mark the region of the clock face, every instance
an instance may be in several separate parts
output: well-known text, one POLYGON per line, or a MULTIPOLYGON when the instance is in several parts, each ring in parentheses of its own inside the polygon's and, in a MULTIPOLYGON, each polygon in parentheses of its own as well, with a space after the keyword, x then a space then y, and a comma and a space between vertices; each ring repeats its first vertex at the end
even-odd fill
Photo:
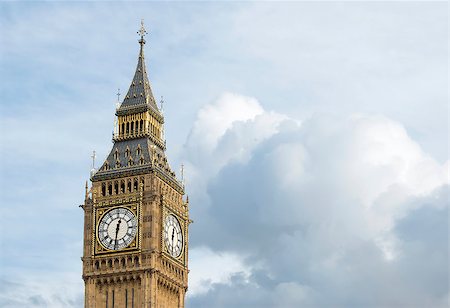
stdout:
POLYGON ((125 248, 132 242, 136 235, 137 231, 137 221, 136 217, 129 209, 120 207, 111 210, 105 213, 101 219, 98 228, 98 239, 105 248, 111 250, 119 250, 125 248))
POLYGON ((173 215, 169 215, 165 217, 164 226, 164 239, 165 245, 170 255, 175 258, 179 257, 182 251, 183 243, 183 236, 180 224, 177 218, 173 215))

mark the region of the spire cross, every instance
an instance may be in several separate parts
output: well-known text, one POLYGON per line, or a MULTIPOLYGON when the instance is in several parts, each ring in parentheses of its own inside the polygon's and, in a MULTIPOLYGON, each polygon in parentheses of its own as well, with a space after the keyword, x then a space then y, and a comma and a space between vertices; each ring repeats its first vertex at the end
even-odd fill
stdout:
POLYGON ((145 20, 141 19, 141 26, 138 32, 136 33, 139 34, 141 38, 139 42, 140 44, 144 44, 145 42, 144 37, 147 33, 147 31, 145 29, 144 25, 144 21, 145 20))
POLYGON ((118 98, 118 102, 120 102, 120 97, 121 93, 120 92, 120 88, 118 88, 118 93, 116 94, 118 98))
POLYGON ((92 162, 92 169, 96 168, 95 167, 95 160, 96 156, 96 152, 94 149, 92 156, 91 154, 92 162))

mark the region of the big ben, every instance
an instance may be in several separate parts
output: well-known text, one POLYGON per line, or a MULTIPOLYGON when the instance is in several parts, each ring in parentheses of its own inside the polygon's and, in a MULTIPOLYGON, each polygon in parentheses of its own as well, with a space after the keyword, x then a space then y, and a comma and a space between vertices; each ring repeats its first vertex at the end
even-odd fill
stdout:
POLYGON ((139 43, 140 47, 136 70, 127 94, 116 110, 116 123, 114 128, 112 149, 100 168, 91 174, 91 188, 86 183, 86 195, 83 207, 84 212, 83 267, 83 278, 85 285, 85 307, 121 307, 130 308, 153 307, 184 307, 185 294, 187 290, 188 272, 188 227, 190 222, 188 201, 184 197, 184 186, 169 166, 165 151, 166 146, 163 134, 164 117, 155 100, 148 78, 144 56, 145 37, 146 31, 141 23, 139 43))

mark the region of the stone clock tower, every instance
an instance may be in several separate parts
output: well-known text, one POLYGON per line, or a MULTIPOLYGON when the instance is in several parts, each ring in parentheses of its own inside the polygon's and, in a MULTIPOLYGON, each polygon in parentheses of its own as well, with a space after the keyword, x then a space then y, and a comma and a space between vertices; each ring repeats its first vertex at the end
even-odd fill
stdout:
POLYGON ((111 151, 98 171, 93 171, 91 175, 92 185, 90 189, 86 183, 86 195, 84 205, 84 224, 83 279, 85 283, 85 307, 128 308, 155 307, 184 307, 185 294, 187 290, 188 272, 188 226, 190 222, 188 211, 188 201, 184 199, 184 186, 176 177, 169 165, 165 154, 166 146, 163 135, 164 118, 155 101, 148 78, 144 59, 145 29, 141 24, 139 44, 140 48, 137 67, 129 89, 121 104, 116 110, 116 120, 111 151))

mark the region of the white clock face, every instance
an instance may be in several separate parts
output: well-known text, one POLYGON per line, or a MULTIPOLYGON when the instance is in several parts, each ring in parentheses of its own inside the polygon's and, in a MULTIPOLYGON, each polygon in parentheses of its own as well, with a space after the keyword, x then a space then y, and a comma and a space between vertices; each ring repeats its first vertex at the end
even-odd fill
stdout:
POLYGON ((137 220, 134 214, 128 208, 116 208, 109 211, 102 217, 98 227, 98 238, 103 246, 107 249, 112 250, 119 250, 125 248, 132 242, 136 235, 137 231, 137 220))
POLYGON ((183 236, 180 224, 177 218, 173 215, 169 215, 165 217, 164 228, 164 241, 167 249, 170 255, 175 258, 179 257, 182 251, 183 243, 183 236))

